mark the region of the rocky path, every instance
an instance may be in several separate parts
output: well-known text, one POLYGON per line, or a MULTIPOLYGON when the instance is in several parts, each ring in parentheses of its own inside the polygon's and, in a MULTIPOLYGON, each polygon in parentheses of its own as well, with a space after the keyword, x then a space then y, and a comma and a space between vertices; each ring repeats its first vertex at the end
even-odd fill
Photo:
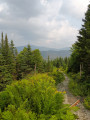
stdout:
MULTIPOLYGON (((69 79, 65 74, 65 80, 61 83, 57 85, 58 92, 59 91, 66 91, 64 104, 70 104, 71 105, 78 100, 78 98, 72 95, 69 91, 68 85, 69 81, 69 79)), ((84 108, 83 104, 80 102, 78 105, 78 107, 80 108, 76 113, 75 111, 76 116, 77 114, 79 118, 77 119, 79 120, 90 120, 90 111, 84 108)))

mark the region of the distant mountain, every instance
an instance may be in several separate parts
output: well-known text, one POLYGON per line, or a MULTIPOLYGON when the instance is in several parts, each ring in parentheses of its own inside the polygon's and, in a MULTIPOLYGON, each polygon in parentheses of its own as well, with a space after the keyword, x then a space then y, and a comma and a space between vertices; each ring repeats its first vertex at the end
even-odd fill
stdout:
POLYGON ((71 51, 69 50, 61 50, 57 51, 41 51, 41 55, 42 55, 44 59, 47 59, 49 55, 50 59, 54 59, 58 57, 64 57, 62 58, 67 57, 69 57, 71 55, 71 51))
MULTIPOLYGON (((59 49, 44 47, 31 45, 31 49, 33 50, 38 49, 41 51, 41 55, 42 55, 44 59, 47 59, 49 55, 50 59, 54 59, 58 57, 64 57, 62 58, 67 57, 69 57, 71 53, 70 48, 68 47, 59 49)), ((24 47, 28 47, 26 46, 19 46, 18 48, 17 46, 18 52, 22 51, 24 47)))
POLYGON ((70 47, 65 47, 60 49, 58 50, 70 50, 70 47))
MULTIPOLYGON (((31 45, 31 49, 33 50, 38 49, 41 51, 45 51, 52 50, 58 51, 59 49, 52 48, 44 47, 39 46, 31 45)), ((18 48, 17 46, 18 52, 22 51, 24 47, 28 47, 26 46, 19 46, 18 48)))
MULTIPOLYGON (((48 51, 52 50, 53 51, 66 50, 70 50, 70 48, 68 47, 63 48, 59 49, 52 48, 44 47, 39 46, 31 45, 31 49, 33 50, 38 49, 41 51, 48 51)), ((24 47, 28 47, 26 46, 19 46, 18 48, 17 46, 18 52, 22 51, 24 47)))

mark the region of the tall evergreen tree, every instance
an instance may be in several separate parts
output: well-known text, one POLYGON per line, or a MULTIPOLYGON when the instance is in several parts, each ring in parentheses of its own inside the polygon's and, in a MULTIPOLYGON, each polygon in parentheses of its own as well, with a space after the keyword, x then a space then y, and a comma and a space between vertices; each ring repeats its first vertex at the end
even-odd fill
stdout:
POLYGON ((27 56, 26 54, 27 59, 26 64, 27 62, 27 71, 30 71, 32 66, 32 54, 31 47, 28 43, 27 50, 27 56))
POLYGON ((73 71, 75 71, 79 72, 79 70, 83 71, 86 79, 89 79, 90 77, 90 5, 89 3, 88 8, 85 14, 85 19, 83 19, 83 23, 85 23, 81 26, 83 27, 79 30, 79 36, 77 36, 78 40, 77 41, 73 46, 73 48, 71 58, 71 64, 73 67, 72 66, 73 71))
POLYGON ((1 51, 3 54, 4 50, 4 42, 3 33, 2 31, 1 38, 1 51))
POLYGON ((10 84, 12 80, 16 78, 16 64, 15 53, 15 49, 13 48, 15 48, 14 45, 13 41, 12 40, 10 44, 9 45, 7 34, 5 36, 5 40, 3 37, 3 32, 1 35, 0 51, 0 90, 4 90, 2 89, 5 88, 7 84, 10 84))
POLYGON ((36 50, 32 51, 32 58, 33 62, 32 60, 33 68, 33 69, 38 71, 39 72, 44 71, 42 70, 43 64, 43 59, 39 50, 40 49, 34 49, 36 50))
POLYGON ((10 45, 11 54, 14 56, 15 56, 15 49, 14 44, 12 39, 10 45))
POLYGON ((79 32, 78 41, 77 40, 76 45, 78 49, 80 60, 80 64, 82 64, 82 68, 85 73, 85 76, 88 76, 90 72, 90 3, 88 6, 88 9, 86 13, 85 14, 85 19, 83 19, 84 25, 83 23, 82 27, 79 32))
POLYGON ((8 41, 7 34, 5 36, 4 49, 4 56, 6 63, 6 65, 10 64, 10 58, 9 53, 10 55, 10 50, 8 41))

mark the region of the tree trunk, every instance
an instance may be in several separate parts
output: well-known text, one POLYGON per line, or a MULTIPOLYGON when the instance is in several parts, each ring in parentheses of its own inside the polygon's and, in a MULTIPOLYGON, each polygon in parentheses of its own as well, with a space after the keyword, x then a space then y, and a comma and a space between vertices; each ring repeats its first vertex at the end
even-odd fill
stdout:
POLYGON ((36 74, 36 63, 35 65, 35 76, 36 74))
POLYGON ((81 62, 80 65, 80 76, 81 78, 82 67, 81 62))

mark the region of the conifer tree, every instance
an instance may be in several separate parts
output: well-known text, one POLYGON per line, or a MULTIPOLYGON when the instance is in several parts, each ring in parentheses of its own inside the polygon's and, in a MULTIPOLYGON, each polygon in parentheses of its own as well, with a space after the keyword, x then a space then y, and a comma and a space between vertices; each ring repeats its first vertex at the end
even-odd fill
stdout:
POLYGON ((32 54, 31 47, 28 43, 27 50, 27 54, 26 58, 27 56, 27 62, 26 60, 27 66, 27 71, 30 71, 32 66, 32 54))
POLYGON ((32 66, 35 71, 35 69, 40 72, 44 70, 42 70, 43 68, 42 69, 43 65, 43 60, 40 52, 39 49, 34 49, 36 50, 32 51, 32 62, 33 66, 32 66))
POLYGON ((83 19, 84 25, 83 23, 82 27, 79 32, 78 41, 77 40, 76 44, 78 51, 80 60, 80 64, 83 64, 81 66, 83 70, 84 71, 86 76, 89 75, 90 71, 90 3, 88 6, 88 9, 85 15, 85 19, 83 19))
POLYGON ((12 39, 10 45, 11 54, 14 56, 15 52, 15 49, 14 44, 12 39))
POLYGON ((5 36, 5 40, 4 45, 5 43, 4 48, 4 56, 6 63, 7 66, 9 63, 9 57, 10 59, 9 52, 10 52, 9 49, 9 45, 8 41, 7 34, 5 36))
POLYGON ((72 70, 72 71, 79 72, 81 68, 81 72, 82 70, 84 74, 86 80, 89 80, 90 76, 89 73, 90 75, 90 5, 89 3, 88 8, 85 14, 85 19, 83 19, 83 23, 82 27, 79 31, 79 36, 77 36, 78 40, 77 41, 73 46, 71 58, 71 62, 70 62, 71 64, 69 66, 69 70, 71 66, 72 70))
POLYGON ((2 31, 1 38, 1 51, 3 54, 4 50, 4 41, 3 37, 3 33, 2 31))
POLYGON ((5 35, 5 39, 4 41, 3 34, 2 32, 1 36, 0 51, 0 90, 4 90, 2 89, 5 88, 7 84, 10 84, 12 80, 16 78, 16 64, 15 51, 16 47, 15 49, 14 44, 12 40, 10 44, 9 45, 7 34, 5 35))

